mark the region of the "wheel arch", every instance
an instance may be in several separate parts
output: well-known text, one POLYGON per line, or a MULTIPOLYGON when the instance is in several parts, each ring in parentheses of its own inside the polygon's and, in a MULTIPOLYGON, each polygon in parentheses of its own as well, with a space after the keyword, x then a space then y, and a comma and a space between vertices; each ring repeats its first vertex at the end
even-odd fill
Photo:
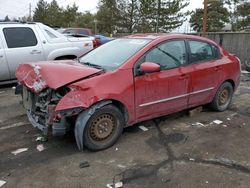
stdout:
POLYGON ((103 103, 108 102, 103 106, 111 104, 118 108, 124 116, 125 123, 125 127, 128 126, 129 114, 127 107, 121 102, 117 100, 113 99, 104 99, 106 100, 102 100, 95 103, 90 106, 96 105, 100 103, 103 103))
POLYGON ((75 55, 65 55, 63 56, 59 56, 54 59, 55 60, 61 60, 74 59, 78 57, 75 55))
POLYGON ((234 92, 235 90, 235 82, 231 79, 227 79, 229 80, 225 80, 221 85, 226 82, 228 82, 232 85, 234 92))

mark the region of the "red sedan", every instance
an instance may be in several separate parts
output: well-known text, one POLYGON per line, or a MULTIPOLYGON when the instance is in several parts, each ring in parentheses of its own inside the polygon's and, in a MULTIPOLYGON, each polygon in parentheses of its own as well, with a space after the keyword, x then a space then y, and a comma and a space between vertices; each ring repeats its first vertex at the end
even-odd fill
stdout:
POLYGON ((86 54, 77 61, 69 60, 65 61, 39 62, 19 65, 16 75, 23 89, 23 102, 29 119, 33 126, 38 127, 47 134, 49 127, 54 135, 64 134, 69 128, 74 128, 76 141, 80 150, 85 147, 91 150, 100 150, 109 147, 115 143, 123 132, 123 128, 147 120, 197 106, 209 104, 213 110, 222 111, 227 109, 232 99, 233 94, 240 82, 240 61, 236 56, 229 53, 212 41, 201 37, 185 35, 174 35, 170 34, 162 35, 134 35, 112 41, 86 54))

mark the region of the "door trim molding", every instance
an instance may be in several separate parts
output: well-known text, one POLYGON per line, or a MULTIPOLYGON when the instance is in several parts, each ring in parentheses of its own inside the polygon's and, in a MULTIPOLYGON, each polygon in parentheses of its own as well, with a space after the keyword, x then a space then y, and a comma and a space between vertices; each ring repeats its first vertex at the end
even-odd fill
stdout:
POLYGON ((215 87, 211 87, 206 89, 205 89, 197 91, 196 91, 189 93, 181 95, 180 95, 173 97, 163 99, 150 102, 141 104, 140 103, 139 107, 143 107, 151 105, 165 102, 181 98, 186 97, 188 96, 197 94, 213 90, 214 88, 215 87))

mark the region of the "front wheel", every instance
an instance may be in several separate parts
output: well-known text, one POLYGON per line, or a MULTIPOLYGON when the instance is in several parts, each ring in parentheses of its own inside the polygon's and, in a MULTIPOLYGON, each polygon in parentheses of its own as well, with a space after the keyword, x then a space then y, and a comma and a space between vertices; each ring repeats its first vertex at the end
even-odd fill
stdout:
POLYGON ((217 92, 213 100, 210 105, 213 110, 221 112, 226 110, 230 104, 232 100, 233 94, 233 88, 232 84, 228 82, 224 82, 220 87, 217 92))
POLYGON ((108 105, 96 110, 92 116, 90 118, 87 123, 83 133, 83 143, 85 147, 93 151, 96 151, 105 149, 113 145, 118 139, 121 135, 123 131, 124 123, 124 118, 122 114, 118 108, 112 105, 108 105))

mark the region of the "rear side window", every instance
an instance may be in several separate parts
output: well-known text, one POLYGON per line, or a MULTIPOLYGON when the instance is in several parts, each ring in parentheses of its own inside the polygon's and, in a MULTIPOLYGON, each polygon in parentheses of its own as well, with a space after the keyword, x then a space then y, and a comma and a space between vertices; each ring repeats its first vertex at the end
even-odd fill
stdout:
POLYGON ((45 32, 49 35, 50 38, 59 38, 51 32, 46 29, 45 28, 45 32))
POLYGON ((190 49, 190 61, 191 63, 195 63, 200 62, 207 61, 215 59, 218 59, 220 55, 219 54, 218 48, 214 46, 209 44, 209 43, 198 41, 189 41, 190 49))
POLYGON ((7 44, 8 48, 14 48, 25 47, 36 46, 37 44, 37 40, 35 35, 32 29, 23 27, 15 27, 13 28, 4 28, 3 31, 7 44))

